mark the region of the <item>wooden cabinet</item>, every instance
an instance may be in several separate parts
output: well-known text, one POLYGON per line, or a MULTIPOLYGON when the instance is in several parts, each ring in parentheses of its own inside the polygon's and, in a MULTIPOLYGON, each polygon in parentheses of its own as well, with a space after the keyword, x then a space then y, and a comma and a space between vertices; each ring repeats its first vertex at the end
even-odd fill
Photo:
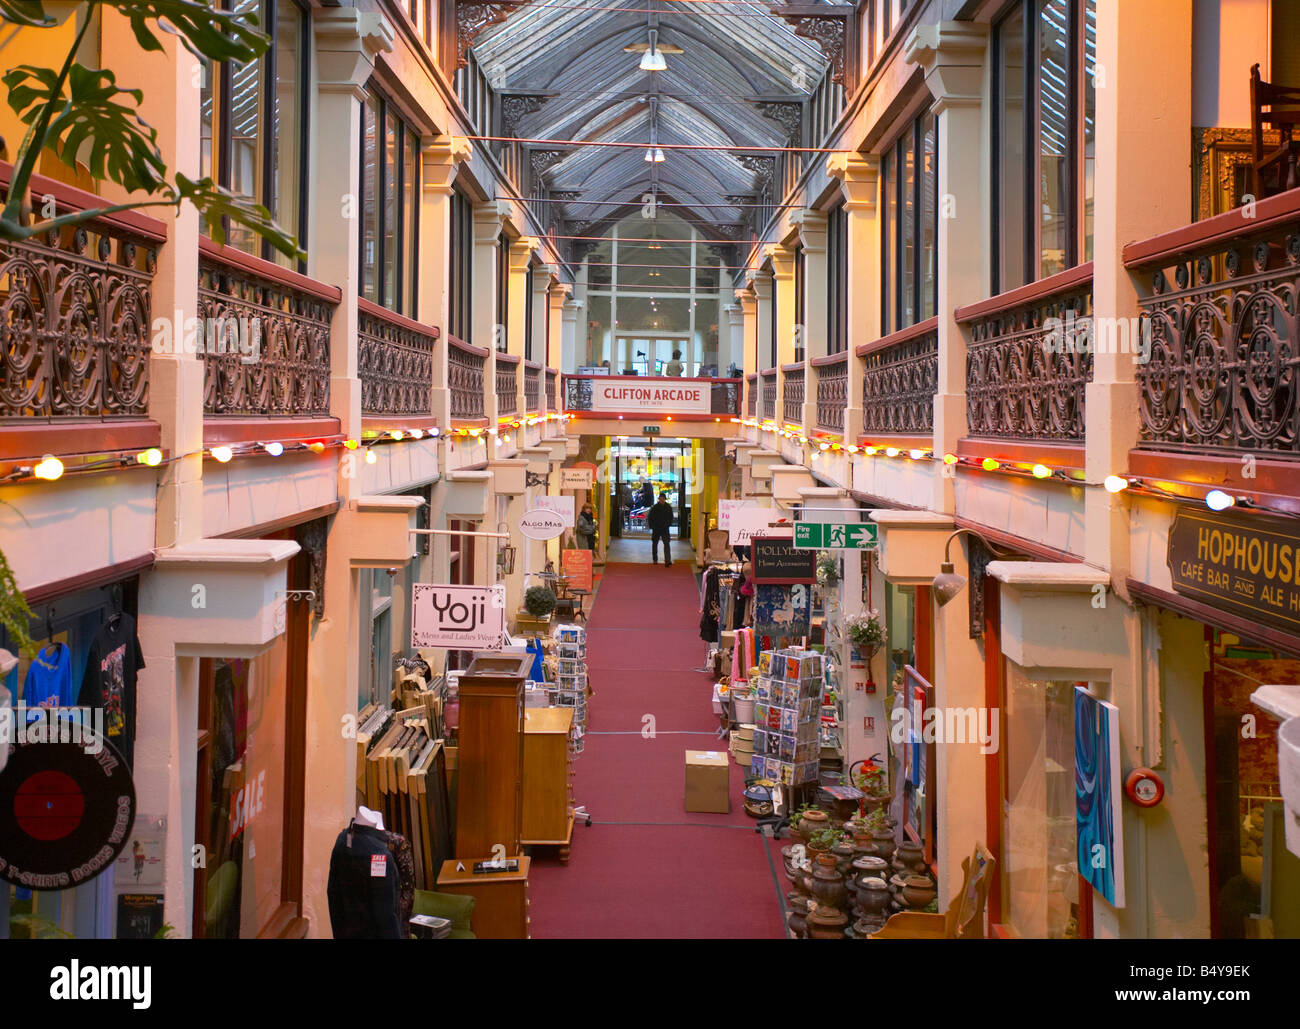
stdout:
POLYGON ((506 873, 473 873, 474 859, 460 858, 461 870, 457 870, 457 861, 446 861, 438 878, 437 888, 441 892, 473 896, 476 900, 471 920, 471 928, 477 937, 487 939, 525 939, 529 937, 529 916, 528 879, 530 858, 519 854, 519 871, 506 873))
POLYGON ((522 842, 526 845, 553 845, 558 847, 561 863, 568 863, 574 821, 571 790, 572 762, 569 739, 573 724, 574 710, 567 707, 544 707, 525 709, 524 740, 523 816, 522 842))
POLYGON ((524 742, 524 684, 533 660, 533 655, 479 654, 459 679, 458 784, 455 854, 467 863, 497 855, 501 846, 507 856, 520 853, 523 802, 522 793, 524 742))

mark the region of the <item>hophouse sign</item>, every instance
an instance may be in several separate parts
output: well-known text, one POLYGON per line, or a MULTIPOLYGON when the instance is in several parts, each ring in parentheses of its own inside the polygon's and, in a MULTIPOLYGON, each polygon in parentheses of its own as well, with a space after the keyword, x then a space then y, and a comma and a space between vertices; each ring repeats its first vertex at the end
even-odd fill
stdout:
POLYGON ((638 383, 630 383, 626 379, 615 377, 607 381, 593 380, 591 384, 591 410, 617 412, 651 412, 667 414, 709 414, 711 409, 711 383, 694 383, 671 379, 644 379, 638 383))
POLYGON ((1295 521, 1253 514, 1248 520, 1231 519, 1212 512, 1178 509, 1169 533, 1167 560, 1175 592, 1244 617, 1294 633, 1300 633, 1300 534, 1295 521))

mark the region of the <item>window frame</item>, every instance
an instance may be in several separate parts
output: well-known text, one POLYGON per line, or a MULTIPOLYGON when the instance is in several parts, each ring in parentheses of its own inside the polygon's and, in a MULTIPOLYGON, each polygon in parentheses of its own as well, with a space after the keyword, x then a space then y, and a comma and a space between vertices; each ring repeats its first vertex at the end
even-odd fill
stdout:
MULTIPOLYGON (((923 284, 925 280, 925 231, 928 225, 936 254, 938 247, 938 210, 940 203, 938 188, 939 140, 936 115, 930 106, 916 114, 883 151, 880 164, 881 197, 883 209, 881 221, 881 337, 908 328, 924 320, 923 284), (926 121, 935 118, 934 202, 932 210, 926 210, 924 156, 926 121), (909 155, 911 159, 911 182, 907 181, 906 170, 909 155), (911 249, 910 260, 904 260, 909 244, 911 249)), ((925 296, 931 309, 938 311, 938 277, 936 273, 925 296)))
POLYGON ((848 346, 848 247, 848 214, 842 202, 827 212, 827 355, 844 352, 848 346))
POLYGON ((450 203, 449 262, 449 333, 463 342, 472 344, 473 239, 473 200, 458 187, 453 187, 450 203))
MULTIPOLYGON (((375 111, 375 190, 376 228, 374 266, 374 295, 364 299, 411 319, 418 320, 418 288, 420 213, 420 186, 419 135, 373 77, 366 87, 366 99, 362 101, 358 151, 359 185, 358 212, 364 221, 366 203, 365 142, 371 102, 375 111), (388 215, 388 137, 390 118, 396 122, 397 151, 393 163, 398 179, 393 195, 393 245, 397 252, 392 268, 392 301, 386 303, 388 215), (413 142, 417 156, 413 169, 417 180, 411 197, 412 211, 407 211, 407 149, 413 142), (404 267, 408 258, 411 268, 404 267), (407 240, 408 228, 412 238, 407 240)), ((365 297, 367 264, 364 229, 358 236, 358 281, 361 295, 365 297)))

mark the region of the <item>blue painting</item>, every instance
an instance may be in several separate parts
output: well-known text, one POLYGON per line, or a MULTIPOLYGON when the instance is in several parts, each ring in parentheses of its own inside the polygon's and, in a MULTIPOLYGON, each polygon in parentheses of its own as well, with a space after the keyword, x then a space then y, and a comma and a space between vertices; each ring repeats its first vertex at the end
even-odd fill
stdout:
POLYGON ((1114 907, 1124 907, 1124 864, 1119 763, 1119 708, 1093 696, 1085 688, 1075 687, 1075 765, 1077 856, 1079 874, 1114 907))
POLYGON ((763 584, 755 586, 755 605, 754 628, 761 649, 778 649, 797 642, 810 634, 811 608, 808 586, 800 584, 792 586, 763 584))

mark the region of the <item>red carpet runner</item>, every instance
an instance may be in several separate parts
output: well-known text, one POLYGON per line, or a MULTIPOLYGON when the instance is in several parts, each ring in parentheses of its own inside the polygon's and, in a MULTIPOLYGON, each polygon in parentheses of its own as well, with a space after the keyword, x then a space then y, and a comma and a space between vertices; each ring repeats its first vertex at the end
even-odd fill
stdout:
POLYGON ((575 825, 570 864, 562 867, 546 847, 534 852, 530 889, 533 938, 783 938, 780 892, 787 886, 780 868, 779 842, 772 850, 740 806, 741 770, 732 764, 732 814, 685 813, 683 804, 685 750, 725 750, 711 706, 711 678, 695 669, 703 665, 707 647, 699 637, 698 587, 687 562, 670 567, 616 563, 607 566, 589 627, 590 722, 584 751, 576 760, 575 798, 593 815, 593 826, 575 825), (648 716, 653 716, 654 738, 643 736, 648 716))

